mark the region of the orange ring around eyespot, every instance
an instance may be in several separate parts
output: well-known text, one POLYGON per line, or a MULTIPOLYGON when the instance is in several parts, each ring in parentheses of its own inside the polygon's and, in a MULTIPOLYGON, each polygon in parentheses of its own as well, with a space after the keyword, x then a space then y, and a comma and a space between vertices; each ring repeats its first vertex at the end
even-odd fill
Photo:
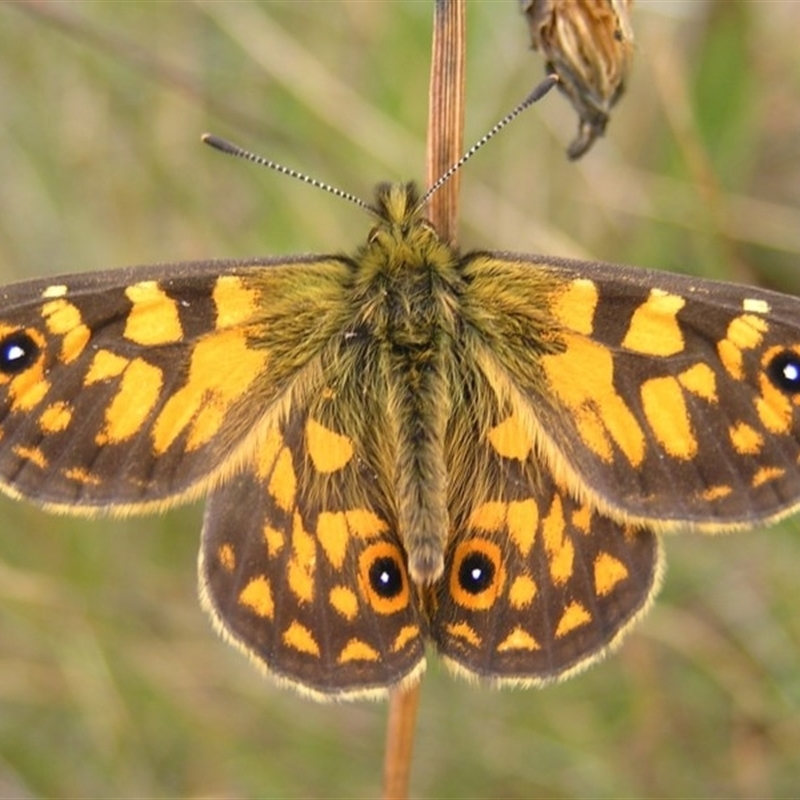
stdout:
POLYGON ((35 364, 39 363, 43 360, 46 349, 46 340, 42 333, 37 329, 32 327, 22 328, 18 328, 15 326, 0 326, 0 344, 4 345, 10 339, 17 337, 25 337, 31 341, 36 351, 31 361, 25 363, 19 371, 0 371, 0 384, 4 384, 9 382, 29 371, 35 364))
POLYGON ((454 600, 461 606, 470 610, 485 610, 492 607, 503 590, 505 582, 505 572, 501 551, 497 544, 486 539, 474 538, 457 544, 453 557, 449 583, 450 593, 454 600), (459 574, 464 560, 475 553, 479 553, 485 556, 494 568, 494 573, 491 583, 484 589, 474 594, 464 589, 459 582, 459 574))
POLYGON ((408 606, 410 601, 410 595, 406 567, 399 547, 388 542, 378 542, 366 547, 359 557, 360 586, 362 594, 376 612, 383 614, 392 614, 402 610, 408 606), (391 597, 382 597, 373 587, 370 580, 370 571, 374 564, 381 558, 389 558, 397 568, 401 579, 401 586, 399 591, 391 597))
POLYGON ((769 387, 773 387, 791 402, 795 406, 800 405, 800 393, 792 391, 792 389, 778 385, 774 377, 771 373, 775 359, 785 354, 794 354, 797 360, 800 361, 800 343, 788 346, 774 345, 766 350, 761 359, 762 372, 761 387, 763 396, 767 394, 769 390, 765 390, 765 381, 769 387))

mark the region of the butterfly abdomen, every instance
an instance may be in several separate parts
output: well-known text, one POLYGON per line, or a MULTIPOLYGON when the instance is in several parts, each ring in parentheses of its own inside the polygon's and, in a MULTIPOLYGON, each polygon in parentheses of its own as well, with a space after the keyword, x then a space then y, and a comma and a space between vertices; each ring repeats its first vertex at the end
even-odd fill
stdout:
POLYGON ((383 417, 382 434, 388 439, 391 475, 388 482, 393 488, 398 531, 407 551, 410 576, 419 584, 431 583, 442 574, 449 523, 447 504, 447 472, 445 464, 445 430, 449 414, 452 388, 449 384, 447 366, 452 360, 452 349, 457 338, 459 294, 462 290, 455 251, 442 242, 429 224, 420 217, 415 206, 412 186, 392 186, 379 188, 378 207, 385 215, 360 255, 354 306, 360 309, 356 328, 366 335, 377 356, 379 378, 385 391, 385 407, 376 411, 383 417))

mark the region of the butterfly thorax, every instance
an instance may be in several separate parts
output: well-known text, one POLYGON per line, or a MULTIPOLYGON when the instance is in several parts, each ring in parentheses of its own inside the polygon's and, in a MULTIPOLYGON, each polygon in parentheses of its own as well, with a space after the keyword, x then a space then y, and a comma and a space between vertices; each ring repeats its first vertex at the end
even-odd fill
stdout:
POLYGON ((376 394, 382 398, 376 414, 381 417, 388 444, 388 482, 394 487, 396 524, 408 554, 410 575, 418 583, 430 583, 442 573, 445 544, 449 530, 444 443, 451 393, 446 376, 458 325, 458 302, 461 286, 457 252, 441 240, 419 209, 415 188, 410 184, 378 187, 376 211, 380 219, 356 259, 355 305, 359 310, 356 328, 369 345, 378 366, 376 394))
POLYGON ((425 346, 444 333, 453 335, 454 311, 461 281, 457 267, 458 257, 454 249, 441 240, 432 225, 424 218, 418 205, 416 189, 413 184, 385 184, 377 188, 375 210, 379 220, 357 258, 356 292, 362 320, 384 342, 388 340, 399 346, 412 345, 425 346))

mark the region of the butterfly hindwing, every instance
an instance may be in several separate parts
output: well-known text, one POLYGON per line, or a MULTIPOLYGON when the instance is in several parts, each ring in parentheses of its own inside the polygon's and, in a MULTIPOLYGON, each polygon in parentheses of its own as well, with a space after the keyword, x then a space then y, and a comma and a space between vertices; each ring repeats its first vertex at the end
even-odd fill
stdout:
POLYGON ((528 485, 530 493, 522 499, 491 500, 476 507, 466 527, 454 538, 445 561, 446 580, 441 585, 433 635, 440 653, 456 670, 500 684, 537 684, 565 676, 597 660, 620 640, 632 622, 646 610, 658 587, 660 572, 660 547, 657 535, 647 529, 623 526, 577 502, 543 475, 538 483, 528 485))
POLYGON ((445 559, 445 572, 435 590, 432 636, 441 654, 457 672, 489 679, 496 684, 535 684, 558 678, 589 665, 617 642, 632 622, 647 608, 658 587, 662 566, 659 539, 651 530, 618 523, 577 500, 556 482, 537 456, 532 439, 522 424, 522 409, 502 400, 502 387, 492 385, 474 364, 461 366, 468 394, 460 400, 471 408, 471 413, 457 406, 450 429, 450 447, 466 437, 471 441, 469 460, 453 451, 450 471, 454 485, 450 505, 453 527, 445 559))
POLYGON ((268 430, 253 457, 229 483, 212 494, 207 507, 201 547, 200 576, 202 598, 220 630, 268 672, 318 698, 345 698, 383 694, 387 688, 414 679, 424 667, 423 622, 418 610, 417 590, 409 581, 403 549, 385 500, 380 502, 373 473, 366 467, 361 442, 324 424, 305 409, 293 407, 285 421, 268 430))

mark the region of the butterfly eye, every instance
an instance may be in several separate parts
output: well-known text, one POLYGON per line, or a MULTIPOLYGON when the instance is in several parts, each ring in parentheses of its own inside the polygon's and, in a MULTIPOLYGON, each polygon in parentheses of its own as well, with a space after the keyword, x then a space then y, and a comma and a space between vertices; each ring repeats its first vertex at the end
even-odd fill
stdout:
POLYGON ((486 609, 492 606, 503 588, 504 574, 500 549, 496 544, 484 539, 474 539, 463 543, 457 547, 454 555, 450 581, 451 594, 461 606, 472 609, 486 609))
POLYGON ((7 375, 14 375, 28 368, 35 360, 39 353, 39 347, 29 334, 23 331, 19 331, 8 336, 0 342, 0 372, 7 375))
POLYGON ((771 380, 778 388, 787 393, 795 393, 800 391, 800 355, 790 350, 785 350, 773 357, 768 366, 768 373, 771 380))

